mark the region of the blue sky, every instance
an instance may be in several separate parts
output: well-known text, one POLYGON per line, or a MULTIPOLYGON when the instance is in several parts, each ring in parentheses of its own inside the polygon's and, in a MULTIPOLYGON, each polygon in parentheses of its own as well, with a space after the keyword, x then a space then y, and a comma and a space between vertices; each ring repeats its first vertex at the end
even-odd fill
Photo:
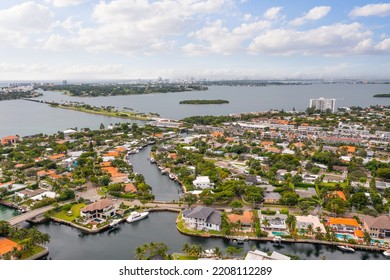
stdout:
POLYGON ((155 78, 159 77, 175 79, 189 77, 214 79, 245 78, 263 79, 268 78, 339 78, 390 79, 390 3, 365 1, 326 1, 210 0, 37 0, 33 1, 1 0, 0 8, 0 80, 120 79, 155 78))

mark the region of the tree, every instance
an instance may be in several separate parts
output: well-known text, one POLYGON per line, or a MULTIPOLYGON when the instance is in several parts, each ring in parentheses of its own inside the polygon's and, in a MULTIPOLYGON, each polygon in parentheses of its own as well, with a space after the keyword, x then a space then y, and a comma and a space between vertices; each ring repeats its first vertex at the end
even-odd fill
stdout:
POLYGON ((371 237, 368 231, 364 230, 364 234, 363 239, 366 244, 367 245, 371 245, 372 238, 371 237))
POLYGON ((359 210, 365 207, 369 202, 368 198, 366 196, 363 192, 358 192, 353 195, 350 200, 351 205, 356 206, 357 206, 358 210, 359 210))
POLYGON ((269 228, 271 224, 270 223, 268 219, 269 218, 264 218, 262 221, 262 223, 265 229, 269 228))
POLYGON ((311 236, 313 236, 314 232, 314 229, 312 224, 309 224, 307 227, 307 234, 311 236))
POLYGON ((187 204, 189 208, 197 202, 198 200, 197 196, 191 193, 186 193, 183 198, 183 201, 187 204))
POLYGON ((171 254, 170 256, 167 252, 168 250, 168 246, 164 243, 160 242, 153 242, 149 243, 146 243, 136 248, 135 252, 134 252, 136 256, 139 260, 145 259, 149 259, 160 258, 167 260, 168 259, 172 259, 171 254))
POLYGON ((240 254, 243 250, 243 248, 238 248, 233 246, 229 246, 226 250, 226 253, 230 256, 236 255, 240 254))
POLYGON ((238 200, 235 200, 231 202, 229 206, 232 207, 233 211, 235 211, 236 212, 241 210, 243 206, 243 203, 242 202, 238 200))
POLYGON ((338 197, 337 197, 329 200, 325 207, 326 209, 327 210, 336 214, 343 214, 345 211, 345 204, 344 200, 338 197))
POLYGON ((9 222, 0 220, 0 236, 8 236, 10 234, 11 230, 11 226, 9 222))
POLYGON ((288 215, 287 219, 286 220, 286 224, 288 228, 290 233, 293 234, 295 230, 296 226, 297 219, 296 218, 294 215, 288 215))
POLYGON ((299 195, 294 192, 290 191, 285 191, 287 192, 284 192, 281 199, 281 203, 285 205, 292 206, 297 204, 298 203, 299 195))

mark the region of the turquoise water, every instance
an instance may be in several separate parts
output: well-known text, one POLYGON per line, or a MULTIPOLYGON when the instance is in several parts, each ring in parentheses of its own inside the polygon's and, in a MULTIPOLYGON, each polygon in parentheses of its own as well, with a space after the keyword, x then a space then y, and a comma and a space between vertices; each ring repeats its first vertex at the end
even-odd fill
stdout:
POLYGON ((282 236, 289 235, 285 232, 273 231, 272 234, 275 236, 282 236))
POLYGON ((0 220, 8 220, 13 217, 17 215, 18 215, 18 211, 12 208, 2 205, 0 205, 0 220))
POLYGON ((344 240, 344 236, 346 236, 347 239, 354 239, 354 237, 352 235, 348 234, 343 234, 337 233, 336 236, 339 240, 344 240))

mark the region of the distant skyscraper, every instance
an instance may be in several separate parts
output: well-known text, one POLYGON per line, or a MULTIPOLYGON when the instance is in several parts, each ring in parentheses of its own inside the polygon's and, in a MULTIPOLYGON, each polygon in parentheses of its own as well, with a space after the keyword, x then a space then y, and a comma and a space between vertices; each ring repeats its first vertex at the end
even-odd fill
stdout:
POLYGON ((65 85, 67 85, 67 80, 63 80, 62 84, 65 85))
POLYGON ((321 97, 317 99, 310 99, 310 103, 309 107, 313 108, 317 109, 315 110, 326 111, 328 108, 333 114, 335 111, 335 107, 336 99, 326 99, 322 97, 321 97))

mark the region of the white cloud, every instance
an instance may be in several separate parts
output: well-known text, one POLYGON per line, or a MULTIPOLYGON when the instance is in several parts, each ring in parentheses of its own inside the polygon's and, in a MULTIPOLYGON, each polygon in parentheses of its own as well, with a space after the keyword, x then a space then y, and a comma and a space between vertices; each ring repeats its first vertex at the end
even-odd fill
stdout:
POLYGON ((184 52, 190 55, 205 55, 210 53, 214 53, 227 55, 239 51, 242 47, 242 42, 246 39, 250 38, 261 31, 267 28, 272 24, 268 21, 258 21, 251 23, 244 23, 232 30, 230 30, 222 25, 222 21, 218 20, 197 31, 191 33, 189 36, 202 42, 204 44, 199 44, 189 43, 183 47, 184 52))
POLYGON ((311 21, 318 20, 324 17, 330 12, 331 8, 330 6, 318 6, 313 8, 302 16, 295 19, 290 22, 291 25, 296 26, 302 25, 306 23, 307 21, 311 21))
POLYGON ((4 45, 10 45, 16 47, 22 47, 27 45, 32 36, 38 33, 48 31, 53 24, 54 14, 45 6, 29 1, 0 11, 0 42, 4 45))
POLYGON ((267 31, 254 39, 249 47, 249 51, 254 54, 261 53, 286 55, 297 54, 308 54, 331 55, 347 54, 356 53, 358 46, 371 37, 372 32, 367 30, 360 24, 355 22, 350 24, 336 24, 317 28, 304 31, 300 31, 292 29, 276 29, 267 31))
POLYGON ((264 18, 272 21, 278 19, 280 16, 281 10, 282 12, 283 7, 271 7, 273 8, 269 8, 264 14, 264 18))
POLYGON ((79 28, 77 36, 67 36, 54 34, 46 41, 45 48, 52 50, 66 49, 66 46, 72 46, 78 48, 83 48, 88 51, 97 53, 106 52, 119 53, 131 55, 137 52, 142 52, 146 54, 159 53, 170 51, 175 42, 171 37, 180 35, 190 29, 191 25, 205 15, 212 13, 216 13, 234 4, 231 0, 161 0, 157 1, 147 0, 113 0, 111 1, 102 1, 95 5, 92 15, 92 19, 96 21, 96 26, 85 27, 79 28))
POLYGON ((78 5, 89 1, 91 0, 45 0, 45 2, 54 6, 55 7, 62 7, 73 6, 78 5))
POLYGON ((360 17, 373 16, 377 16, 384 17, 390 15, 390 3, 381 3, 377 4, 370 4, 360 7, 354 7, 349 14, 352 17, 360 17))

